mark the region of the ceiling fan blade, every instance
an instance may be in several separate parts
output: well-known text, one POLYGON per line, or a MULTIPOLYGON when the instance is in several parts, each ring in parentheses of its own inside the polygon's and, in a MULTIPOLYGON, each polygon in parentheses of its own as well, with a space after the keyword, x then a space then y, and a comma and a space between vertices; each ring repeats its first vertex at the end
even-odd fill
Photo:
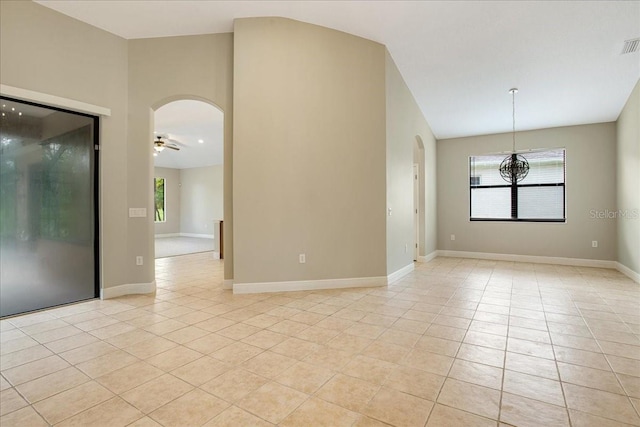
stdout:
POLYGON ((166 148, 167 148, 178 151, 180 150, 180 148, 175 146, 164 144, 162 145, 166 148))

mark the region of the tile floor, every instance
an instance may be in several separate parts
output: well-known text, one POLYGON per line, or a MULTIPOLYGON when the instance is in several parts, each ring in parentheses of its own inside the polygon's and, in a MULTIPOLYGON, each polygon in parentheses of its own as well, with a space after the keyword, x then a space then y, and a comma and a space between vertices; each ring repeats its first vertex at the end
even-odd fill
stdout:
POLYGON ((237 296, 221 289, 222 262, 213 260, 207 253, 157 260, 158 290, 156 296, 132 296, 104 301, 96 300, 0 321, 1 329, 0 426, 274 426, 536 426, 640 426, 640 285, 611 270, 445 258, 417 264, 415 272, 389 287, 237 296))

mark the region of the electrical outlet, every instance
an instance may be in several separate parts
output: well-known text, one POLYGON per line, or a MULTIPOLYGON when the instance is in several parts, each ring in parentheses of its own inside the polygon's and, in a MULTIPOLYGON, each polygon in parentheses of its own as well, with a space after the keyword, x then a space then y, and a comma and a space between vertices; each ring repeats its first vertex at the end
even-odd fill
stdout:
POLYGON ((593 240, 592 243, 592 248, 597 248, 598 246, 598 242, 597 240, 593 240))
POLYGON ((299 254, 299 263, 302 264, 306 263, 306 256, 303 252, 303 254, 299 254))
POLYGON ((136 256, 136 265, 141 266, 143 265, 143 257, 141 256, 136 256))
POLYGON ((451 234, 450 236, 450 240, 453 241, 455 241, 456 238, 454 234, 451 234))

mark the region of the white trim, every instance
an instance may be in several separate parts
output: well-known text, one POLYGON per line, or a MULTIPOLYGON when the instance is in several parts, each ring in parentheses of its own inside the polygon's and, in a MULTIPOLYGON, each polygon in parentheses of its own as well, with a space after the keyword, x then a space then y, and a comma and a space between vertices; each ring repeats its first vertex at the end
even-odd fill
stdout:
POLYGON ((361 287, 381 287, 387 285, 387 277, 382 276, 378 277, 349 278, 339 279, 331 279, 298 281, 274 282, 250 283, 233 283, 233 294, 240 294, 295 291, 312 290, 335 289, 361 287))
POLYGON ((176 237, 180 237, 180 233, 168 233, 166 234, 155 234, 155 238, 161 238, 176 237))
POLYGON ((438 252, 437 250, 425 256, 419 256, 418 261, 419 262, 428 262, 434 259, 438 256, 438 252))
POLYGON ((234 283, 233 279, 224 279, 223 282, 223 289, 230 290, 232 290, 234 285, 234 283))
POLYGON ((222 259, 220 257, 220 252, 214 250, 213 253, 213 259, 218 260, 222 259))
POLYGON ((180 238, 181 237, 187 237, 204 238, 213 239, 216 237, 212 234, 207 234, 187 233, 182 233, 183 232, 179 233, 180 238))
POLYGON ((156 284, 155 280, 149 283, 143 283, 125 284, 117 286, 106 288, 101 288, 100 293, 100 299, 108 299, 117 297, 125 295, 140 294, 146 294, 155 292, 156 288, 156 284))
POLYGON ((3 95, 29 101, 62 108, 89 114, 103 116, 111 116, 111 109, 79 101, 34 91, 0 84, 0 93, 3 95))
POLYGON ((616 269, 616 262, 607 260, 599 260, 572 258, 521 255, 511 254, 486 253, 478 252, 454 251, 450 250, 438 250, 438 256, 460 258, 483 259, 501 261, 509 261, 533 263, 588 267, 616 269))
POLYGON ((412 261, 411 264, 409 264, 388 275, 387 278, 387 284, 391 284, 399 280, 405 276, 411 273, 414 269, 414 264, 412 261))
POLYGON ((634 281, 640 284, 640 273, 638 273, 623 264, 619 262, 616 262, 616 269, 634 281))

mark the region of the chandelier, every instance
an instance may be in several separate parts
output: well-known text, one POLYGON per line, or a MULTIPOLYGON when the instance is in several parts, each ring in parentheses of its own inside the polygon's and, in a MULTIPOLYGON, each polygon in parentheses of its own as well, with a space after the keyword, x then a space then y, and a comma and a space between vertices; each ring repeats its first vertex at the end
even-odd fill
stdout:
POLYGON ((509 90, 512 95, 513 140, 512 153, 506 157, 500 164, 499 171, 502 178, 509 183, 514 184, 523 180, 527 175, 529 171, 529 162, 521 155, 516 153, 515 142, 515 95, 518 91, 517 87, 509 90))

